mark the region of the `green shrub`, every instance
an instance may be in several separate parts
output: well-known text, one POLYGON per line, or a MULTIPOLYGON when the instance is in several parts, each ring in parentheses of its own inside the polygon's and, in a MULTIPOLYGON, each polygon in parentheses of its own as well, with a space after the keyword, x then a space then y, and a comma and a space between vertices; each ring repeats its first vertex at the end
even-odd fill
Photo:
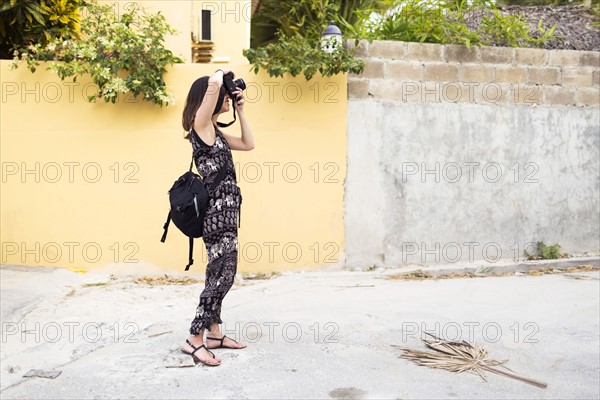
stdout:
POLYGON ((600 0, 592 0, 592 5, 590 9, 590 12, 594 20, 591 25, 597 28, 600 28, 600 0))
POLYGON ((494 2, 487 0, 459 0, 449 1, 427 0, 396 0, 390 2, 390 9, 378 18, 374 18, 371 10, 357 12, 358 20, 353 24, 346 21, 341 21, 348 36, 359 39, 378 40, 398 40, 410 42, 417 42, 449 44, 527 47, 542 47, 548 42, 554 39, 554 30, 556 26, 545 28, 541 19, 537 25, 537 32, 533 32, 526 18, 522 15, 503 15, 494 2), (481 22, 475 30, 469 27, 468 20, 475 12, 482 12, 481 22))
POLYGON ((252 16, 251 29, 251 48, 255 49, 277 41, 278 35, 290 36, 295 33, 304 36, 315 27, 321 30, 325 27, 318 25, 323 23, 323 17, 325 13, 336 20, 340 18, 354 25, 358 20, 357 10, 375 10, 380 11, 385 10, 387 0, 345 0, 313 1, 269 1, 262 1, 256 13, 252 16))
POLYGON ((85 5, 85 0, 4 0, 0 8, 0 43, 1 51, 0 58, 10 58, 10 50, 38 43, 44 46, 55 38, 62 39, 80 36, 80 7, 85 5))
POLYGON ((244 54, 252 65, 256 74, 263 67, 271 77, 282 77, 286 72, 295 77, 302 72, 306 80, 310 80, 317 72, 324 76, 329 76, 348 71, 355 73, 361 73, 365 67, 362 60, 356 59, 351 51, 346 50, 343 46, 337 47, 333 53, 327 53, 322 50, 320 40, 309 39, 297 34, 287 37, 282 37, 278 41, 257 49, 246 49, 244 54))
POLYGON ((118 95, 130 92, 136 97, 142 95, 144 100, 160 105, 167 104, 173 101, 172 95, 167 92, 163 77, 167 65, 184 62, 164 47, 165 36, 174 32, 161 14, 148 14, 138 5, 134 3, 119 17, 109 5, 99 5, 96 1, 85 5, 87 16, 81 21, 81 39, 72 38, 65 40, 55 38, 45 46, 39 43, 15 52, 13 67, 17 67, 20 61, 26 61, 28 68, 34 73, 40 61, 53 61, 48 69, 54 71, 61 79, 72 78, 74 82, 80 76, 89 74, 98 88, 98 93, 88 97, 88 101, 96 101, 100 98, 115 103, 118 95))
POLYGON ((539 241, 537 244, 536 252, 533 254, 528 253, 530 252, 524 251, 525 256, 528 260, 543 259, 557 259, 563 257, 564 255, 560 253, 560 244, 555 244, 548 247, 543 241, 539 241))
POLYGON ((277 40, 266 45, 255 49, 247 49, 242 52, 252 65, 255 72, 264 69, 272 76, 280 77, 287 73, 294 77, 303 72, 305 79, 309 80, 318 72, 325 76, 329 76, 344 72, 361 73, 365 67, 362 60, 354 58, 354 50, 349 50, 340 45, 333 53, 328 53, 321 50, 321 32, 328 24, 330 20, 335 20, 339 7, 335 2, 327 0, 300 0, 294 2, 284 3, 272 3, 273 7, 278 6, 281 13, 285 9, 285 17, 280 17, 281 23, 276 35, 277 40))
POLYGON ((539 20, 537 25, 538 37, 530 34, 531 29, 529 24, 522 14, 516 15, 502 15, 499 10, 493 10, 491 15, 487 15, 482 18, 482 22, 479 28, 481 36, 481 43, 485 45, 490 45, 510 47, 542 47, 548 42, 554 39, 555 25, 548 29, 543 28, 543 19, 539 20))

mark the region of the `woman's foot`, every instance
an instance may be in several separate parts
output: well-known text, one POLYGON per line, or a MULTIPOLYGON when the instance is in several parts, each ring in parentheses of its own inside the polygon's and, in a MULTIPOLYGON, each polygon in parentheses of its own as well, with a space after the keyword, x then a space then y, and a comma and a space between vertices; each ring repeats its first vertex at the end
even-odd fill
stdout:
POLYGON ((240 343, 224 335, 219 332, 215 333, 208 332, 206 339, 206 347, 210 349, 223 348, 238 349, 242 349, 246 347, 245 343, 240 343))
POLYGON ((187 354, 193 354, 194 361, 198 360, 199 361, 206 365, 213 366, 221 365, 221 360, 215 357, 207 348, 207 346, 204 346, 201 335, 197 336, 191 336, 186 340, 186 344, 183 346, 182 351, 187 354))

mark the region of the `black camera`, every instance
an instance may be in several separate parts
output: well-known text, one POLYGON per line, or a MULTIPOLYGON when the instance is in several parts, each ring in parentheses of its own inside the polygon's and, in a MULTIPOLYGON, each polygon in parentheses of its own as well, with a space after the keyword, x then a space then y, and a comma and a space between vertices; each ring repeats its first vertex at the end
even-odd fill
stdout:
POLYGON ((233 100, 237 100, 236 96, 232 93, 238 89, 238 88, 242 90, 246 89, 246 85, 243 79, 232 80, 234 76, 231 72, 224 75, 223 80, 223 85, 221 86, 221 90, 222 94, 228 93, 230 98, 233 100))
POLYGON ((218 100, 213 115, 219 112, 221 108, 226 94, 233 100, 233 112, 234 120, 226 124, 220 122, 216 122, 219 127, 228 127, 236 121, 236 104, 238 99, 234 92, 238 89, 242 90, 246 89, 246 85, 243 79, 233 80, 234 76, 233 72, 229 72, 223 76, 223 83, 221 86, 218 100))

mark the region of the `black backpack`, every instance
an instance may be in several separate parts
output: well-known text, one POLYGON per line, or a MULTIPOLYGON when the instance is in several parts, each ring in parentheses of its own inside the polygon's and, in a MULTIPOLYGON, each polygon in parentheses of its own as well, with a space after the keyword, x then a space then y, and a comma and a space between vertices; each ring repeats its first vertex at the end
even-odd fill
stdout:
MULTIPOLYGON (((193 156, 189 170, 177 179, 169 191, 170 209, 167 219, 163 227, 164 231, 160 242, 165 242, 168 230, 169 224, 171 220, 182 233, 189 237, 189 259, 184 271, 188 271, 193 262, 193 248, 194 238, 201 238, 203 232, 204 218, 208 207, 209 197, 209 193, 200 176, 192 172, 193 160, 193 156)), ((228 164, 219 170, 218 174, 210 187, 213 191, 223 179, 228 168, 228 164)))

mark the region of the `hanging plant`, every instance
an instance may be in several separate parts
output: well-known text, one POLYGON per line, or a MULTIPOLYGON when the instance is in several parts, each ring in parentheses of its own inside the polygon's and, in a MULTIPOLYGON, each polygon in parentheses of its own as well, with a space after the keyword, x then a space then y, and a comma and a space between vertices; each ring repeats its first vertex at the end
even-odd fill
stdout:
POLYGON ((167 72, 166 66, 183 62, 164 46, 165 35, 175 33, 161 13, 151 14, 135 3, 129 3, 129 7, 118 16, 110 5, 100 5, 94 0, 84 6, 86 17, 82 18, 80 38, 72 38, 64 40, 57 38, 49 41, 47 45, 37 43, 15 51, 14 56, 13 68, 17 68, 21 62, 25 62, 31 71, 35 72, 41 61, 51 61, 48 69, 56 73, 63 80, 71 77, 75 81, 79 76, 90 75, 99 90, 95 94, 88 96, 88 101, 94 102, 101 98, 108 102, 115 103, 119 94, 132 93, 134 97, 143 96, 144 100, 162 106, 173 102, 174 98, 167 90, 163 75, 167 72))

